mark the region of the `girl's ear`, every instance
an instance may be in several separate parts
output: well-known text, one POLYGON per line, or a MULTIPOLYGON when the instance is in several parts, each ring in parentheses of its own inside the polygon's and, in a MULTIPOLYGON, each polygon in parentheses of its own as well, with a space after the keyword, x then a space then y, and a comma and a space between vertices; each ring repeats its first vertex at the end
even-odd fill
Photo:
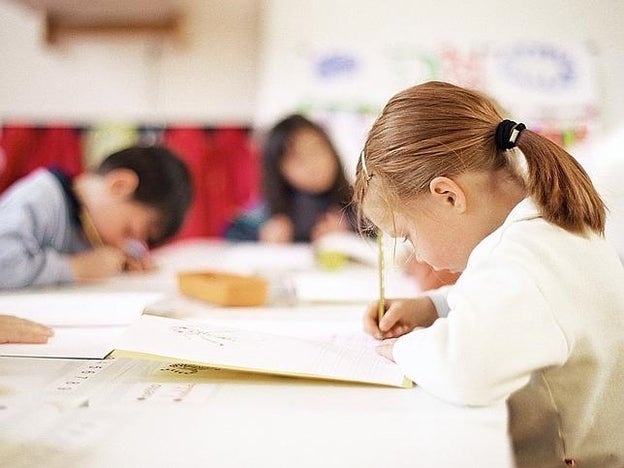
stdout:
POLYGON ((138 176, 132 169, 118 168, 119 169, 114 169, 104 175, 105 184, 112 194, 121 198, 132 198, 133 195, 138 186, 139 182, 138 176))
POLYGON ((435 201, 448 208, 451 208, 457 210, 461 213, 466 210, 466 195, 463 189, 453 180, 447 177, 436 177, 430 182, 429 187, 430 193, 435 201))

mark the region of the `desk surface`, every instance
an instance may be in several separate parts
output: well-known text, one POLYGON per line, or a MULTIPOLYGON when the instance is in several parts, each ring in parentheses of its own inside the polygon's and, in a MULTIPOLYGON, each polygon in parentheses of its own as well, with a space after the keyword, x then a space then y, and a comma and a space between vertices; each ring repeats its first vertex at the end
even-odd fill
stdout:
MULTIPOLYGON (((251 374, 131 359, 83 360, 0 358, 0 461, 3 466, 89 467, 184 466, 247 467, 319 467, 447 466, 502 467, 512 466, 505 404, 482 408, 465 408, 445 404, 418 388, 402 389, 251 374)), ((172 312, 182 317, 218 319, 261 329, 296 334, 314 333, 316 328, 329 326, 336 332, 359 328, 363 304, 315 304, 249 309, 218 309, 176 296, 175 271, 227 265, 226 256, 239 253, 212 242, 192 242, 169 247, 155 254, 161 270, 148 276, 124 276, 99 285, 65 288, 61 291, 162 291, 167 297, 159 312, 172 312)), ((310 254, 300 247, 298 265, 310 254)))

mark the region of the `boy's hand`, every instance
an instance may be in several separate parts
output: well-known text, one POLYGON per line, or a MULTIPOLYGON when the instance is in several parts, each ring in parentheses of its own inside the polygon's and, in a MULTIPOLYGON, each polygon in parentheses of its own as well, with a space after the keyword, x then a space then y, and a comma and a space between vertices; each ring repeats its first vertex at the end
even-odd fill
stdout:
POLYGON ((377 301, 369 305, 364 316, 364 330, 373 336, 378 339, 395 338, 410 332, 417 327, 429 327, 438 317, 437 312, 433 303, 426 295, 412 299, 386 299, 385 303, 386 311, 381 321, 378 324, 378 314, 377 301))
POLYGON ((74 277, 77 282, 87 282, 105 279, 113 276, 122 272, 126 263, 126 254, 121 250, 115 247, 107 246, 101 246, 89 251, 72 256, 70 260, 74 277))
POLYGON ((46 343, 54 333, 52 329, 44 325, 32 321, 9 315, 0 315, 0 343, 46 343))
POLYGON ((139 258, 132 256, 126 256, 125 269, 130 272, 139 273, 143 273, 157 270, 157 268, 150 255, 146 255, 145 257, 139 258))
POLYGON ((130 239, 126 241, 123 249, 126 254, 126 259, 125 270, 132 272, 138 272, 140 273, 152 271, 156 269, 155 265, 150 254, 149 248, 145 242, 137 239, 130 239))

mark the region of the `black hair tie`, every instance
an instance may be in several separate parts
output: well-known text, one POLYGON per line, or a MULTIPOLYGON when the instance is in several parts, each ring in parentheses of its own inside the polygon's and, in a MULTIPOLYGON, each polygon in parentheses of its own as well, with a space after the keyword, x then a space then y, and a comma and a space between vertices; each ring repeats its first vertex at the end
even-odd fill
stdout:
POLYGON ((497 149, 505 150, 513 148, 517 146, 516 142, 519 135, 526 127, 524 124, 505 119, 497 125, 495 133, 495 141, 497 149))

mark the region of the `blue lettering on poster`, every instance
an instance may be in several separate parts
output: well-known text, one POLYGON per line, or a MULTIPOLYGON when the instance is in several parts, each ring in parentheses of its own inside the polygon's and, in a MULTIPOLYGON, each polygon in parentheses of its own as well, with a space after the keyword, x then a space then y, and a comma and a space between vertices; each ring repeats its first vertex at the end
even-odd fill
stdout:
POLYGON ((573 60, 566 52, 548 44, 534 43, 530 44, 520 44, 507 51, 502 58, 502 72, 509 81, 525 88, 529 88, 539 91, 547 91, 551 92, 565 89, 571 86, 577 78, 576 65, 573 60))
POLYGON ((316 64, 316 70, 322 79, 329 79, 353 74, 357 67, 357 64, 355 58, 342 54, 333 54, 322 57, 316 64))

